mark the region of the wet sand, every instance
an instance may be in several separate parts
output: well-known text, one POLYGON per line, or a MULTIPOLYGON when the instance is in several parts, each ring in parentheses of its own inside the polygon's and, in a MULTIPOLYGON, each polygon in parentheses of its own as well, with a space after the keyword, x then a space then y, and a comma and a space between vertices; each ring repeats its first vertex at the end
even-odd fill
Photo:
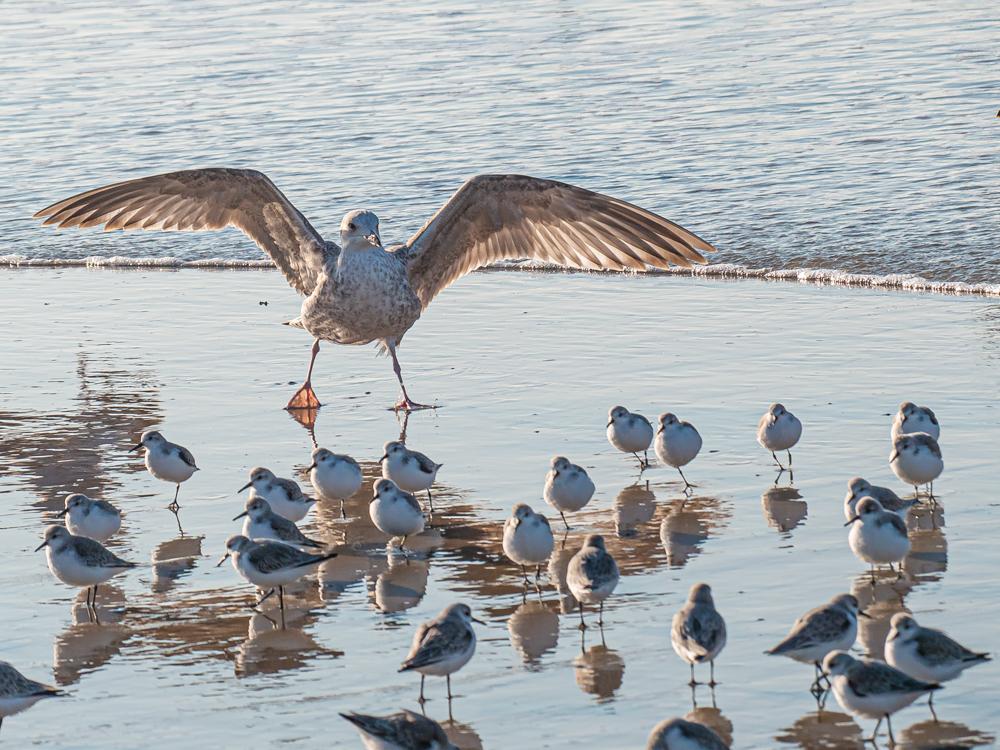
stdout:
MULTIPOLYGON (((1000 432, 995 406, 1000 369, 1000 304, 989 299, 747 281, 550 274, 473 274, 441 294, 404 341, 399 353, 412 397, 442 405, 401 422, 389 408, 397 395, 390 364, 371 349, 323 346, 313 383, 322 402, 314 430, 317 443, 359 459, 367 475, 363 489, 344 506, 323 501, 303 529, 344 551, 289 598, 284 631, 247 609, 252 590, 229 566, 215 567, 245 497, 235 494, 256 464, 302 481, 313 437, 281 408, 305 373, 310 339, 279 324, 298 315, 298 299, 273 271, 117 271, 0 269, 6 309, 0 334, 0 423, 4 616, 8 645, 2 656, 31 677, 64 685, 72 695, 3 722, 7 742, 81 747, 210 745, 360 747, 355 731, 336 711, 386 712, 415 705, 420 680, 396 673, 416 625, 461 599, 486 621, 476 656, 454 679, 452 738, 462 747, 643 746, 651 727, 664 718, 691 714, 731 735, 734 747, 856 748, 873 723, 844 718, 832 697, 820 720, 808 691, 812 669, 760 653, 783 637, 797 615, 838 593, 852 590, 877 617, 855 646, 878 656, 891 614, 903 608, 976 650, 996 651, 1000 643, 995 452, 1000 432), (935 485, 942 507, 910 515, 912 550, 903 580, 880 579, 874 590, 847 544, 842 507, 847 478, 858 475, 905 492, 888 467, 890 416, 904 399, 930 405, 940 418, 946 471, 935 485), (99 595, 100 624, 88 622, 82 596, 52 578, 36 545, 70 490, 106 498, 124 510, 123 530, 109 545, 125 558, 157 564, 116 580, 99 595), (540 498, 544 475, 553 454, 586 466, 599 488, 543 576, 542 597, 522 598, 521 574, 501 555, 499 526, 517 501, 559 518, 540 498), (413 542, 420 557, 403 566, 380 551, 386 539, 367 520, 367 502, 382 445, 405 428, 407 444, 441 462, 433 527, 413 542), (657 465, 639 479, 634 460, 614 451, 604 437, 607 409, 618 402, 652 417, 669 410, 699 427, 705 447, 684 472, 698 488, 683 508, 677 472, 657 465), (669 620, 696 581, 710 582, 730 635, 717 666, 715 700, 703 685, 693 709, 687 669, 669 647, 669 620), (576 612, 566 613, 557 575, 586 533, 603 533, 624 574, 605 611, 604 645, 596 627, 581 641, 576 612), (165 509, 174 489, 150 477, 129 448, 143 429, 155 427, 192 450, 202 470, 181 488, 179 522, 165 509), (805 422, 791 488, 753 438, 758 417, 778 399, 805 422)), ((919 748, 947 741, 985 745, 1000 724, 996 662, 972 669, 936 696, 937 726, 922 702, 895 717, 897 738, 919 748)), ((448 719, 443 680, 427 679, 428 716, 448 719)))

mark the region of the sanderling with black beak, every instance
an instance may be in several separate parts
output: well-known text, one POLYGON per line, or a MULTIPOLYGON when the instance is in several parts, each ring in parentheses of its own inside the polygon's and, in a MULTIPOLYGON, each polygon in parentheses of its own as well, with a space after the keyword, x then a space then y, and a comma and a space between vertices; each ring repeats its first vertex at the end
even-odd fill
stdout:
POLYGON ((790 448, 796 445, 801 436, 802 430, 802 422, 790 412, 779 402, 771 405, 768 411, 763 415, 759 421, 757 432, 757 440, 766 449, 770 451, 776 463, 783 471, 785 467, 778 461, 775 451, 786 450, 788 457, 788 468, 791 469, 792 463, 790 448))
POLYGON ((392 480, 382 479, 375 483, 374 494, 369 506, 369 513, 372 521, 379 530, 393 537, 401 537, 400 548, 405 553, 406 537, 421 533, 424 529, 424 518, 421 507, 414 495, 398 488, 392 480))
POLYGON ((594 534, 587 537, 583 546, 570 560, 567 568, 566 579, 568 587, 579 604, 581 622, 579 627, 585 630, 584 615, 584 604, 599 604, 599 627, 603 627, 603 601, 614 591, 619 579, 619 569, 612 555, 606 551, 605 541, 602 536, 594 534))
POLYGON ((893 420, 891 431, 891 437, 893 441, 902 434, 921 433, 927 433, 937 441, 940 437, 940 427, 937 419, 933 411, 927 407, 918 406, 910 402, 904 402, 900 406, 898 411, 893 420))
POLYGON ((593 496, 596 487, 583 468, 571 463, 566 457, 558 456, 551 459, 551 468, 546 477, 543 493, 544 500, 559 513, 568 531, 569 528, 563 512, 574 512, 583 508, 593 496))
POLYGON ((252 487, 250 497, 259 496, 264 498, 269 503, 271 510, 280 516, 296 523, 304 518, 316 501, 303 493, 299 485, 294 480, 276 477, 268 468, 256 467, 250 473, 250 481, 237 491, 241 492, 252 487))
POLYGON ((27 678, 6 661, 0 661, 0 726, 6 717, 17 714, 29 708, 44 698, 65 696, 62 691, 54 687, 27 678))
POLYGON ((654 437, 654 430, 649 420, 643 415, 631 412, 623 406, 614 406, 609 411, 609 419, 606 432, 609 442, 617 449, 623 452, 633 454, 639 461, 641 471, 649 467, 648 449, 654 437), (644 453, 642 459, 638 455, 640 451, 644 453))
POLYGON ((416 632, 410 651, 398 671, 418 671, 421 675, 420 703, 424 702, 424 681, 426 676, 446 676, 448 699, 451 700, 450 675, 460 669, 471 660, 476 648, 476 637, 471 622, 486 624, 473 617, 469 606, 463 603, 454 603, 445 608, 439 616, 421 625, 416 632))
POLYGON ((232 556, 233 566, 240 575, 257 588, 270 590, 263 598, 254 603, 258 606, 277 591, 279 596, 279 608, 284 611, 283 588, 313 571, 323 561, 337 557, 337 553, 314 554, 302 551, 282 542, 268 540, 254 541, 243 535, 233 535, 226 540, 226 554, 221 558, 216 567, 220 566, 232 556))
POLYGON ((902 434, 894 440, 890 460, 890 467, 900 480, 915 487, 915 493, 919 493, 919 485, 927 484, 929 497, 933 499, 933 481, 943 472, 943 462, 941 450, 936 440, 927 433, 902 434))
POLYGON ((710 586, 704 583, 698 583, 691 588, 686 604, 673 618, 671 632, 671 643, 676 653, 691 666, 691 686, 698 684, 694 678, 694 665, 709 662, 711 671, 709 685, 714 687, 714 660, 723 649, 726 643, 726 628, 724 620, 715 608, 710 586))
POLYGON ((909 508, 919 503, 919 500, 915 498, 906 500, 898 497, 891 489, 872 485, 863 478, 857 477, 851 479, 848 483, 849 490, 846 496, 844 506, 845 516, 849 522, 857 514, 856 506, 863 497, 872 497, 879 501, 884 510, 890 511, 895 513, 905 520, 909 508))
POLYGON ((685 485, 685 492, 692 487, 680 469, 696 457, 702 446, 702 439, 696 428, 688 422, 680 421, 673 413, 665 413, 659 416, 654 448, 657 456, 664 463, 677 469, 685 485))
POLYGON ((298 528, 295 523, 274 513, 269 504, 265 499, 259 496, 247 498, 244 511, 233 518, 234 521, 245 518, 242 530, 243 535, 254 540, 267 539, 282 542, 298 547, 323 548, 324 544, 306 537, 298 528))
POLYGON ((312 462, 309 467, 311 484, 319 495, 330 500, 340 501, 343 517, 343 501, 357 493, 363 482, 362 469, 356 460, 349 456, 335 453, 325 448, 315 448, 311 455, 312 462))
POLYGON ((654 727, 647 743, 647 750, 729 750, 727 746, 714 730, 702 724, 680 718, 673 718, 664 721, 654 727))
MULTIPOLYGON (((872 579, 874 582, 874 566, 884 564, 901 563, 908 553, 911 545, 905 523, 897 514, 884 510, 878 501, 870 497, 866 497, 857 504, 856 515, 845 524, 852 527, 849 536, 849 543, 852 550, 857 557, 872 566, 872 579)), ((902 575, 902 564, 898 572, 902 575)))
POLYGON ((443 465, 431 461, 425 454, 408 449, 400 441, 390 441, 384 445, 384 453, 380 459, 383 477, 391 480, 403 491, 411 493, 427 490, 429 502, 429 511, 433 513, 433 502, 430 489, 436 479, 437 472, 443 465))
POLYGON ((540 566, 548 560, 554 548, 554 538, 547 518, 543 515, 534 512, 528 504, 520 503, 512 507, 512 516, 504 522, 502 546, 507 557, 522 568, 525 584, 529 583, 525 568, 529 566, 536 566, 536 586, 540 573, 540 566))
POLYGON ((158 431, 148 431, 143 433, 139 442, 130 450, 135 451, 146 448, 145 465, 149 472, 156 478, 176 485, 175 497, 169 507, 175 509, 179 507, 177 500, 180 484, 188 480, 198 468, 190 451, 182 446, 168 442, 158 431))
POLYGON ((121 515, 117 508, 106 501, 98 499, 93 499, 81 493, 75 493, 67 496, 65 500, 65 508, 58 515, 66 518, 66 527, 73 535, 86 537, 102 543, 119 531, 121 527, 121 515))
POLYGON ((354 713, 340 713, 339 715, 350 722, 359 730, 363 742, 367 750, 460 750, 450 742, 444 730, 439 723, 423 715, 405 709, 400 712, 385 716, 376 716, 354 713))
POLYGON ((888 722, 889 736, 894 745, 890 716, 913 702, 923 694, 941 688, 939 684, 927 683, 914 679, 898 669, 882 662, 864 659, 856 659, 844 651, 833 651, 826 656, 823 663, 824 674, 832 678, 832 690, 842 708, 855 715, 879 720, 869 741, 873 741, 883 719, 888 722))
POLYGON ((96 603, 97 587, 119 573, 137 567, 138 564, 121 559, 97 541, 86 537, 72 535, 66 527, 52 525, 46 528, 43 543, 36 548, 36 552, 46 547, 46 556, 49 569, 58 579, 70 586, 87 588, 87 606, 93 607, 96 603))

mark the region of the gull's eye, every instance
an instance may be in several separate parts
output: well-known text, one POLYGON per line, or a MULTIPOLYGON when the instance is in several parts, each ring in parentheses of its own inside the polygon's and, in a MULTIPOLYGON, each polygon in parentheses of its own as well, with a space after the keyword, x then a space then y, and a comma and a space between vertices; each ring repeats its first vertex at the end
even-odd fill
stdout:
POLYGON ((353 223, 349 223, 349 229, 351 230, 355 230, 356 228, 355 224, 353 223))

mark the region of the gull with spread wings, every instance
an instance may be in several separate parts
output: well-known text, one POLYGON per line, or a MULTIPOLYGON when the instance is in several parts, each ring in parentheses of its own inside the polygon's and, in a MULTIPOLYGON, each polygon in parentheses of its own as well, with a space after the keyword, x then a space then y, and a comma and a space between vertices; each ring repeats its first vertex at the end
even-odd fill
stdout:
POLYGON ((320 405, 310 383, 321 340, 352 346, 379 341, 391 356, 402 393, 396 407, 408 410, 423 407, 408 398, 395 349, 435 296, 449 284, 474 269, 502 259, 534 258, 577 268, 624 270, 705 263, 703 252, 716 252, 714 247, 691 232, 651 212, 612 197, 556 181, 517 175, 480 175, 468 180, 406 244, 387 249, 382 246, 377 215, 367 210, 353 210, 341 220, 341 246, 324 239, 265 174, 249 169, 212 168, 181 171, 136 179, 85 192, 53 204, 35 215, 49 225, 86 228, 103 224, 105 231, 118 229, 203 230, 234 226, 254 240, 274 261, 292 287, 304 297, 300 316, 288 324, 305 329, 315 339, 306 380, 287 404, 288 409, 311 409, 320 405))

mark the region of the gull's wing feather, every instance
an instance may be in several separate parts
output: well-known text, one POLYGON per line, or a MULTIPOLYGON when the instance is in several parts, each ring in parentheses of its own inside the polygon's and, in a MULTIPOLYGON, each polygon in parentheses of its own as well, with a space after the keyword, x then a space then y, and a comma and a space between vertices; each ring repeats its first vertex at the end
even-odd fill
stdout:
POLYGON ((410 284, 425 308, 442 289, 464 274, 489 263, 504 259, 535 258, 573 267, 646 270, 648 265, 666 269, 671 263, 686 267, 706 261, 701 252, 716 252, 714 247, 689 231, 657 215, 624 201, 560 182, 519 175, 480 175, 466 182, 408 243, 398 250, 407 262, 410 284))
POLYGON ((58 202, 38 212, 34 218, 48 217, 42 224, 86 228, 103 224, 105 231, 117 229, 159 229, 168 231, 220 229, 232 225, 255 241, 276 263, 292 287, 301 294, 311 294, 325 265, 327 251, 337 251, 336 245, 326 242, 263 172, 245 169, 207 168, 168 173, 122 182, 82 193, 58 202))

